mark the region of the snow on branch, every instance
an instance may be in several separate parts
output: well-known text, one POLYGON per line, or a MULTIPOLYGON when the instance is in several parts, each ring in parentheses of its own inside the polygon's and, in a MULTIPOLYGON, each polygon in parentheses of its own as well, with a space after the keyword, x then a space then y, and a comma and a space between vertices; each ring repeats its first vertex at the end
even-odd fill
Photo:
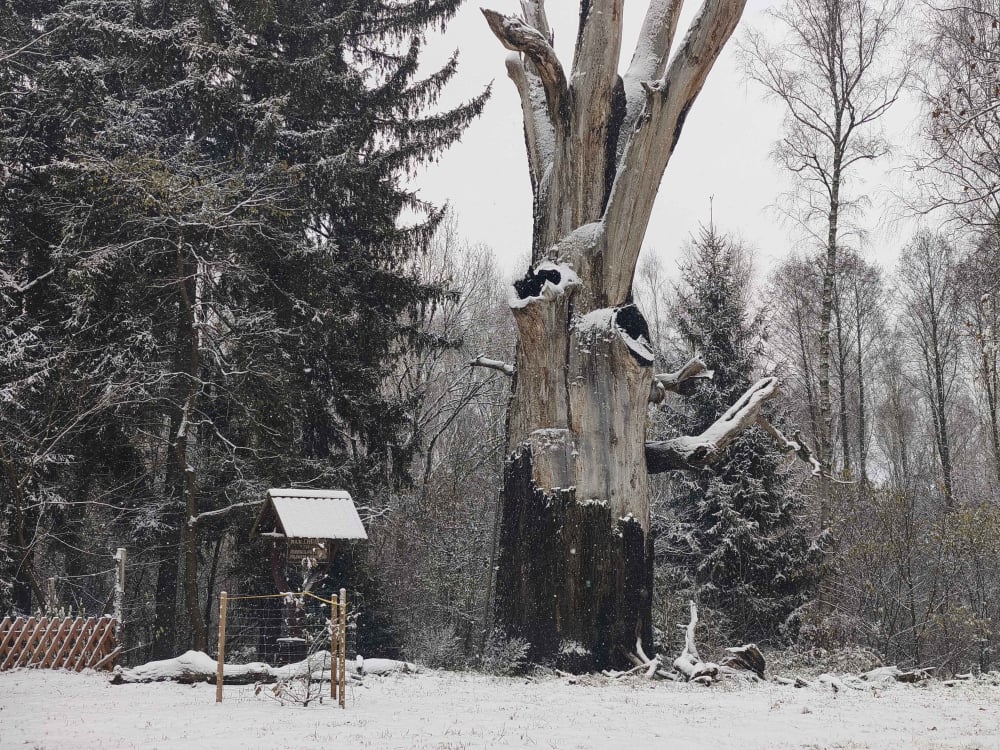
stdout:
POLYGON ((756 422, 761 405, 778 393, 779 381, 773 376, 759 381, 749 388, 740 399, 715 422, 699 436, 683 436, 664 441, 646 442, 647 471, 652 474, 674 470, 693 469, 710 465, 720 458, 723 450, 741 433, 756 422))
POLYGON ((512 51, 524 54, 533 65, 543 84, 550 118, 557 127, 566 124, 565 110, 569 100, 566 74, 547 36, 523 20, 513 16, 506 16, 493 10, 481 9, 491 30, 504 47, 512 51))
POLYGON ((587 349, 596 337, 604 336, 608 333, 616 334, 638 363, 644 366, 651 366, 655 358, 648 341, 648 331, 635 305, 630 304, 619 307, 598 309, 574 318, 572 325, 582 348, 587 349))
POLYGON ((188 521, 188 526, 192 528, 209 519, 226 515, 231 512, 240 508, 256 506, 262 504, 266 499, 260 499, 236 503, 230 505, 225 507, 209 511, 206 511, 190 517, 188 521))
POLYGON ((714 370, 708 370, 706 364, 698 356, 690 360, 682 367, 674 372, 656 374, 651 387, 649 401, 653 403, 658 404, 662 402, 667 392, 678 392, 681 385, 685 382, 692 379, 712 379, 714 375, 714 370))
POLYGON ((506 60, 508 75, 514 83, 520 97, 530 177, 533 189, 537 194, 547 168, 554 158, 555 135, 553 125, 547 110, 543 85, 539 77, 532 72, 527 70, 519 54, 510 52, 506 60))
POLYGON ((718 665, 710 662, 703 662, 698 653, 695 640, 695 631, 698 621, 697 607, 694 602, 689 601, 690 619, 687 626, 682 626, 685 630, 685 645, 683 650, 673 663, 674 668, 689 680, 702 682, 709 685, 717 676, 719 671, 718 665))
POLYGON ((515 367, 511 365, 501 361, 488 358, 481 354, 470 362, 470 366, 477 367, 482 367, 499 371, 511 377, 515 372, 515 367))
MULTIPOLYGON (((645 16, 641 31, 629 68, 623 76, 623 82, 626 99, 626 125, 622 131, 627 133, 631 131, 640 114, 646 99, 642 84, 664 77, 670 49, 675 35, 683 2, 679 0, 651 0, 645 16)), ((624 148, 625 138, 620 141, 620 148, 624 148)))
POLYGON ((23 293, 31 289, 37 284, 48 277, 53 274, 55 269, 50 269, 34 279, 19 286, 14 290, 18 293, 23 293))

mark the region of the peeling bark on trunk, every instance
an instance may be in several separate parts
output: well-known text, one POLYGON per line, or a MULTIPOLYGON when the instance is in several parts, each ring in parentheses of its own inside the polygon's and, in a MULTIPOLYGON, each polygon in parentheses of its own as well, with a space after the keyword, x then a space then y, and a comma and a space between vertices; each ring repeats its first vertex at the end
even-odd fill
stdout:
POLYGON ((670 55, 680 4, 674 0, 651 0, 633 62, 623 77, 618 75, 623 0, 588 0, 581 4, 581 21, 572 71, 567 75, 552 48, 542 0, 522 0, 523 19, 483 11, 492 31, 514 55, 507 59, 508 71, 520 94, 535 204, 532 265, 515 287, 511 303, 520 338, 513 368, 494 367, 513 376, 499 542, 496 625, 508 634, 529 639, 535 659, 555 658, 565 651, 579 669, 622 666, 637 637, 649 644, 652 569, 645 445, 646 414, 655 379, 646 323, 631 301, 632 278, 658 186, 690 108, 741 14, 746 0, 706 0, 683 43, 670 55))

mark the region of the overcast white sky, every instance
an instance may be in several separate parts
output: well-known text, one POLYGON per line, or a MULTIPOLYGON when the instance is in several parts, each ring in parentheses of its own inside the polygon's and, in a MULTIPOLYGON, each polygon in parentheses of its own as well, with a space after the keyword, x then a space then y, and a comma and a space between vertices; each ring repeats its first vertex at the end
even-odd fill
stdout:
MULTIPOLYGON (((780 132, 782 111, 777 104, 764 102, 761 88, 743 81, 735 53, 735 41, 747 26, 767 23, 763 13, 775 0, 749 0, 741 25, 712 72, 688 119, 680 143, 665 173, 643 251, 659 253, 673 270, 680 246, 709 216, 709 196, 714 196, 715 223, 722 229, 735 232, 756 248, 760 271, 804 242, 802 230, 782 219, 773 204, 790 183, 768 156, 780 132)), ((490 33, 478 7, 482 4, 509 15, 519 13, 519 0, 482 0, 465 4, 444 35, 430 43, 423 62, 428 66, 439 64, 456 48, 460 54, 460 72, 450 85, 443 104, 448 105, 471 96, 493 80, 493 94, 481 118, 471 125, 461 141, 415 180, 422 196, 438 204, 448 201, 457 213, 460 230, 469 240, 491 245, 508 275, 520 275, 530 246, 531 198, 523 141, 519 101, 504 68, 505 51, 490 33)), ((877 226, 890 194, 888 183, 899 178, 888 161, 863 186, 854 184, 874 201, 870 214, 871 232, 862 252, 887 266, 892 263, 910 228, 877 226)), ((547 7, 556 38, 556 48, 565 66, 570 66, 580 4, 574 0, 549 0, 547 7)), ((642 0, 626 0, 624 62, 629 60, 647 3, 642 0)), ((915 112, 912 105, 903 105, 890 121, 891 130, 905 131, 915 112)), ((681 23, 681 34, 701 3, 688 2, 681 23)))

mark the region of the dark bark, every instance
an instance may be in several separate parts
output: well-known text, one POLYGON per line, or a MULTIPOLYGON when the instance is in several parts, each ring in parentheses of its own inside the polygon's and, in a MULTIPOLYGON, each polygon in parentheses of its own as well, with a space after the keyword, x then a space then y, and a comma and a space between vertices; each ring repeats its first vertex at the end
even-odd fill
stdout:
POLYGON ((154 659, 170 658, 176 655, 176 625, 175 618, 177 598, 178 563, 176 551, 178 534, 171 534, 172 540, 164 546, 163 557, 158 567, 155 595, 155 605, 151 654, 154 659))
POLYGON ((652 545, 636 519, 611 519, 609 507, 601 503, 578 503, 573 488, 544 494, 532 482, 531 453, 527 446, 506 465, 497 578, 497 624, 508 637, 522 637, 530 642, 533 659, 556 655, 574 643, 589 647, 590 654, 565 654, 576 668, 595 669, 630 667, 624 651, 640 637, 647 652, 652 642, 650 607, 652 584, 652 545))

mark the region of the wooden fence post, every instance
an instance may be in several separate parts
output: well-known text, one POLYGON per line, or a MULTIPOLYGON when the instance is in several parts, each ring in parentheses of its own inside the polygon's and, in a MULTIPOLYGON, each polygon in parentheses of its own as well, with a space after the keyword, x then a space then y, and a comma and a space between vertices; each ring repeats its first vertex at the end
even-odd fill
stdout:
POLYGON ((335 598, 329 602, 330 608, 330 622, 331 630, 330 653, 330 695, 332 700, 338 699, 338 689, 339 679, 338 674, 340 630, 339 625, 338 600, 335 598))
POLYGON ((44 614, 51 616, 55 616, 57 608, 56 583, 56 578, 52 577, 49 577, 46 582, 46 593, 44 605, 44 614))
POLYGON ((347 606, 346 589, 341 588, 339 592, 339 655, 340 662, 339 677, 339 702, 341 709, 346 708, 345 694, 346 686, 346 610, 347 606))
POLYGON ((118 548, 115 557, 117 564, 117 573, 113 607, 114 607, 113 615, 116 621, 116 637, 120 639, 121 632, 123 627, 123 608, 125 588, 125 578, 126 548, 118 548))
POLYGON ((220 596, 218 634, 216 689, 216 702, 222 702, 223 696, 226 628, 227 606, 228 601, 226 591, 221 591, 220 596))

